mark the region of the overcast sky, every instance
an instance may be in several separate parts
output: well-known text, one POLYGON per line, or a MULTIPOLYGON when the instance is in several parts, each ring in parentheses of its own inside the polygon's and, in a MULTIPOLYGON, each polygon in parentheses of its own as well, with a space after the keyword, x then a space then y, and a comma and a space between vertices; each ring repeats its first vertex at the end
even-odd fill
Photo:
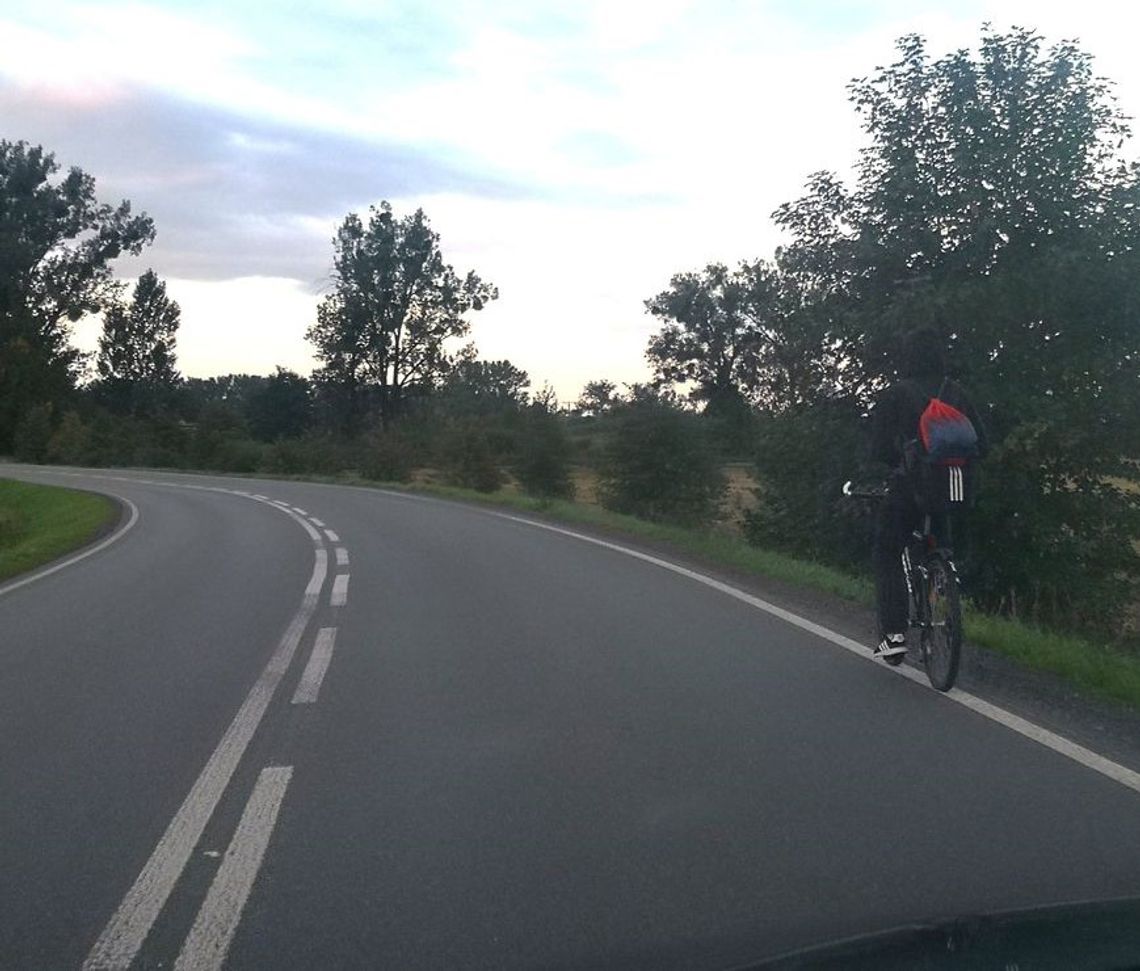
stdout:
MULTIPOLYGON (((975 42, 982 24, 1033 26, 1051 40, 1078 37, 1111 79, 1127 114, 1140 109, 1140 73, 1131 3, 1085 2, 694 0, 540 2, 536 0, 375 0, 119 3, 0 0, 0 137, 39 143, 94 175, 105 201, 126 197, 155 218, 159 239, 140 259, 117 266, 126 279, 153 265, 184 309, 178 354, 183 373, 267 372, 278 364, 308 373, 313 363, 303 334, 328 283, 332 233, 345 214, 387 198, 400 213, 423 205, 457 271, 474 270, 500 287, 501 299, 473 319, 473 338, 485 358, 506 357, 570 401, 589 378, 636 381, 645 377, 644 346, 655 325, 642 302, 666 286, 671 274, 708 263, 769 256, 779 240, 769 217, 818 168, 848 172, 860 141, 845 82, 893 59, 893 39, 912 30, 926 35, 935 54, 975 42)), ((85 325, 76 339, 93 347, 94 329, 85 325)))

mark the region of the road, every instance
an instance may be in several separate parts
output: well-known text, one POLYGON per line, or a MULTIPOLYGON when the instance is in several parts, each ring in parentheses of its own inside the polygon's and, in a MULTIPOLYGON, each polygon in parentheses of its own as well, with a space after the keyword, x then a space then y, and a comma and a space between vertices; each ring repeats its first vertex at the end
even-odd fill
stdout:
POLYGON ((876 664, 831 634, 647 557, 473 507, 346 487, 201 476, 0 468, 0 474, 109 492, 128 502, 131 526, 102 550, 46 577, 0 593, 0 967, 329 968, 726 968, 808 944, 923 918, 1140 893, 1140 777, 1053 740, 1054 747, 876 664))

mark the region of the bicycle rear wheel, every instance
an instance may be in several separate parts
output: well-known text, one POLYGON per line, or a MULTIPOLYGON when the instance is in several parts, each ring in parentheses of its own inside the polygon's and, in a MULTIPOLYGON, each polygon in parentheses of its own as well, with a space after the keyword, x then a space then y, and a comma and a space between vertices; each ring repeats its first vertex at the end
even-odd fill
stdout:
POLYGON ((926 574, 925 607, 921 635, 923 660, 931 686, 940 691, 949 691, 957 677, 960 661, 962 637, 962 618, 957 577, 952 567, 941 554, 933 553, 925 561, 926 574))

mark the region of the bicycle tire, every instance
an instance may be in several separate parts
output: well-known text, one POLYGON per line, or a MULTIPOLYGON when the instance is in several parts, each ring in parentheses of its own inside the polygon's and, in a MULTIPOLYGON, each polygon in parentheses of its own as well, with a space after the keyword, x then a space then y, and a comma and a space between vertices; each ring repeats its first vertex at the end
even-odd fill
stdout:
POLYGON ((956 572, 941 553, 931 553, 924 562, 926 573, 921 637, 923 661, 929 681, 935 689, 944 692, 952 688, 956 680, 960 664, 962 637, 962 621, 960 597, 956 572))

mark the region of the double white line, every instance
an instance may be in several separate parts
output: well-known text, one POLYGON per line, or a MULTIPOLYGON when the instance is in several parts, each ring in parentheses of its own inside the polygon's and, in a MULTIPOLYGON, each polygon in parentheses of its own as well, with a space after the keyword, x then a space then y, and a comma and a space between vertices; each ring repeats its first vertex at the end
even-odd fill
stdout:
MULTIPOLYGON (((287 670, 317 605, 328 572, 328 555, 319 535, 307 522, 290 509, 266 502, 300 523, 315 542, 313 571, 300 607, 261 674, 137 878, 97 940, 83 964, 85 971, 128 968, 138 953, 189 860, 268 707, 276 689, 287 670)), ((291 775, 292 767, 271 767, 262 771, 235 836, 175 966, 183 971, 221 966, 259 865, 291 775)))

